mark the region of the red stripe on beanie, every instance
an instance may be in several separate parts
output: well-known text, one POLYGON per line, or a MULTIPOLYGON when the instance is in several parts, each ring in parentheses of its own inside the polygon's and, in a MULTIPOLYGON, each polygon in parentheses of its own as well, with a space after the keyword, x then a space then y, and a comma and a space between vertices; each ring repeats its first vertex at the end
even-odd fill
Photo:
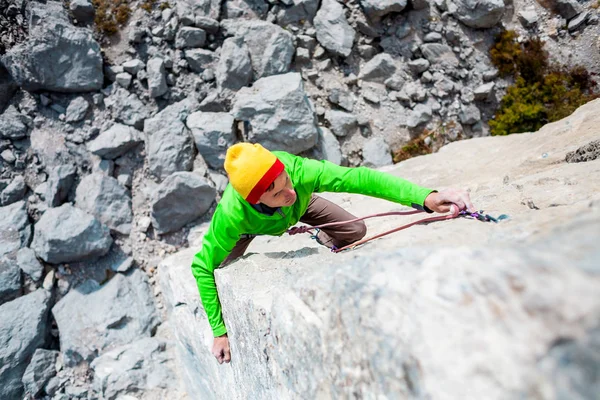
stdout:
POLYGON ((271 166, 259 181, 254 187, 246 198, 247 201, 252 204, 258 204, 260 198, 274 181, 284 170, 284 166, 279 159, 276 159, 275 163, 271 166))

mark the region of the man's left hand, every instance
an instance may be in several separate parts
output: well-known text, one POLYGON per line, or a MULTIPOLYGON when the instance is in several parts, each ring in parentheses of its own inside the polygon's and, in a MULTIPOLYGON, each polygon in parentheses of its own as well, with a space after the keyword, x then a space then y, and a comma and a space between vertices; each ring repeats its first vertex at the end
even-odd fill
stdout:
POLYGON ((465 210, 473 212, 477 211, 471 202, 469 193, 465 190, 455 189, 449 188, 451 189, 446 189, 439 192, 433 192, 428 195, 425 200, 424 205, 431 210, 435 212, 442 213, 450 212, 456 214, 461 211, 465 210))

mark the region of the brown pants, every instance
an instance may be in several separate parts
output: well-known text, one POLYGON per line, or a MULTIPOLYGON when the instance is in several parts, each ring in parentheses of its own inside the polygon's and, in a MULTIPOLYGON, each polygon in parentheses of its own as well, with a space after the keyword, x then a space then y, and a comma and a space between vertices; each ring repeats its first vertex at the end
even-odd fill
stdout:
MULTIPOLYGON (((345 221, 357 218, 337 205, 316 195, 313 194, 305 214, 300 219, 299 221, 313 226, 332 222, 345 221)), ((361 239, 366 235, 366 226, 363 220, 351 223, 322 229, 317 234, 318 241, 322 244, 330 248, 334 246, 339 248, 352 243, 361 239)), ((226 264, 242 256, 254 237, 247 237, 239 240, 230 254, 222 264, 226 264)))

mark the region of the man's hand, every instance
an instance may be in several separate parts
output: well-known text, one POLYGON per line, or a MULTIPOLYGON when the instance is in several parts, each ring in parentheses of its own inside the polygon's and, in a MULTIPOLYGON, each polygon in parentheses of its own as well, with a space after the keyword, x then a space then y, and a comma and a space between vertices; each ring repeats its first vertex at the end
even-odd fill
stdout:
POLYGON ((452 189, 447 189, 439 192, 433 192, 429 194, 425 200, 424 205, 431 210, 435 212, 442 213, 450 212, 456 214, 460 211, 466 210, 469 211, 477 211, 471 202, 469 194, 466 190, 452 189))
POLYGON ((215 357, 220 365, 224 362, 228 363, 231 361, 231 357, 229 343, 227 334, 225 334, 214 338, 212 352, 215 357))

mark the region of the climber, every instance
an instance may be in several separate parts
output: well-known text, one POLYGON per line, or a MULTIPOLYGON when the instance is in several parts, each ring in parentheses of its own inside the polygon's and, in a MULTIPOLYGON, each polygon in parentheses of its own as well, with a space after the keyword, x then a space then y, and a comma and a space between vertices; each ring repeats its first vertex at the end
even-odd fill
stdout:
MULTIPOLYGON (((203 305, 214 335, 213 354, 219 363, 229 362, 231 357, 227 332, 223 319, 214 276, 214 269, 226 264, 243 255, 255 235, 281 235, 298 221, 311 225, 354 219, 354 216, 337 205, 314 194, 321 192, 343 192, 363 194, 388 200, 429 212, 447 213, 465 210, 474 211, 468 192, 451 188, 439 192, 421 187, 398 177, 364 167, 354 168, 342 167, 329 162, 312 160, 277 151, 270 152, 258 144, 240 143, 228 148, 224 166, 230 181, 214 213, 208 230, 204 236, 201 250, 193 258, 192 271, 197 283, 203 305)), ((341 247, 361 239, 366 234, 366 227, 363 221, 320 230, 316 236, 317 242, 328 247, 341 247)))

